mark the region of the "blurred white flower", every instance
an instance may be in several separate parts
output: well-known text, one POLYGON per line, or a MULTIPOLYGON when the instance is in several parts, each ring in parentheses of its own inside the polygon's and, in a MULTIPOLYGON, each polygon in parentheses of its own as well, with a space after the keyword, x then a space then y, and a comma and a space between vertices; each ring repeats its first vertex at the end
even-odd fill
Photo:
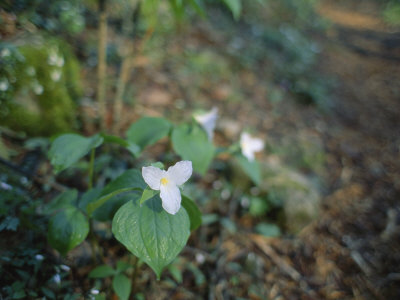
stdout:
POLYGON ((62 75, 61 70, 53 70, 50 75, 51 79, 56 82, 60 80, 61 76, 62 75))
POLYGON ((4 190, 12 190, 12 186, 4 182, 1 182, 0 180, 0 187, 4 190))
POLYGON ((60 284, 61 282, 61 278, 60 274, 56 273, 58 274, 56 274, 53 276, 53 280, 56 284, 60 284))
POLYGON ((70 271, 70 267, 66 265, 60 265, 60 267, 63 271, 67 272, 70 271))
POLYGON ((241 135, 240 140, 240 144, 242 152, 242 153, 249 161, 253 161, 254 159, 254 153, 257 152, 261 151, 264 147, 264 143, 261 139, 253 137, 249 134, 245 132, 244 131, 241 135))
POLYGON ((47 61, 49 65, 61 67, 64 65, 64 60, 63 56, 60 55, 56 49, 51 49, 49 54, 48 59, 47 61))
POLYGON ((210 111, 204 114, 200 114, 194 115, 195 120, 204 128, 207 134, 210 141, 212 141, 215 127, 217 118, 218 118, 218 109, 217 107, 213 107, 210 111))
POLYGON ((162 207, 169 213, 174 215, 179 211, 181 204, 181 196, 179 186, 183 184, 191 177, 193 170, 191 161, 180 161, 173 166, 169 167, 167 171, 158 168, 153 166, 145 167, 142 168, 142 174, 144 181, 148 184, 151 189, 156 190, 160 190, 160 195, 162 202, 162 207))
POLYGON ((11 55, 11 51, 7 48, 3 48, 5 49, 2 49, 0 54, 2 58, 3 57, 7 57, 11 55))
POLYGON ((39 261, 40 261, 44 260, 44 256, 40 254, 36 254, 38 255, 35 255, 35 259, 39 261))
POLYGON ((196 261, 200 264, 203 264, 204 263, 206 258, 205 257, 202 253, 197 253, 195 256, 196 261))
POLYGON ((98 295, 100 291, 96 289, 91 289, 90 292, 92 295, 98 295))
POLYGON ((33 87, 33 90, 36 95, 40 95, 42 94, 44 89, 42 85, 41 85, 37 82, 36 81, 33 87))
POLYGON ((7 91, 9 86, 8 80, 6 79, 2 79, 0 82, 0 91, 7 91))

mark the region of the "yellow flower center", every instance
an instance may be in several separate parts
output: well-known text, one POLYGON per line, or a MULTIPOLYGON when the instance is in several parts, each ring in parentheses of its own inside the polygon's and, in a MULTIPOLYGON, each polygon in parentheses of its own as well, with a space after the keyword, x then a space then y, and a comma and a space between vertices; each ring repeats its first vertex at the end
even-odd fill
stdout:
POLYGON ((167 185, 168 181, 168 179, 166 178, 162 178, 160 182, 161 182, 162 185, 167 185))

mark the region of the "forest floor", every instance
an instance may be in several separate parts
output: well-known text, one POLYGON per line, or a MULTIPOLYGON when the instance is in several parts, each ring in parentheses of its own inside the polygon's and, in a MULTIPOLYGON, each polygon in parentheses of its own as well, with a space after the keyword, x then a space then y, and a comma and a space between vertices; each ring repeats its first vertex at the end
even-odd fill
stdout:
POLYGON ((354 1, 348 2, 326 1, 319 7, 319 13, 332 21, 333 25, 326 35, 318 40, 324 45, 319 67, 321 73, 332 75, 338 80, 333 93, 334 113, 310 117, 307 110, 298 109, 292 119, 298 128, 323 128, 318 131, 328 155, 328 181, 329 191, 323 199, 323 208, 318 220, 307 227, 295 239, 265 239, 256 237, 242 239, 233 237, 231 242, 241 248, 248 247, 250 240, 264 254, 267 273, 265 285, 270 299, 392 299, 400 297, 400 242, 399 235, 400 205, 398 201, 400 194, 399 126, 400 114, 399 90, 400 68, 400 36, 398 32, 393 32, 381 22, 374 4, 367 5, 354 1))
MULTIPOLYGON (((323 1, 318 11, 324 17, 331 21, 332 25, 325 35, 317 37, 322 49, 317 72, 335 78, 336 83, 332 93, 332 110, 328 113, 322 113, 313 107, 289 101, 280 103, 276 111, 271 103, 265 100, 268 96, 261 77, 250 72, 240 74, 244 92, 248 101, 224 102, 224 95, 230 92, 230 86, 209 87, 204 99, 196 94, 196 101, 219 106, 222 120, 227 117, 257 128, 265 134, 266 139, 282 139, 283 135, 294 136, 303 134, 307 137, 318 137, 322 142, 327 156, 324 177, 326 186, 319 218, 301 231, 299 235, 280 238, 267 238, 254 234, 250 236, 242 231, 231 234, 220 235, 214 249, 219 248, 200 268, 207 277, 208 288, 190 292, 190 282, 186 282, 176 291, 165 290, 159 285, 153 285, 148 297, 181 299, 185 297, 219 299, 232 299, 238 297, 257 299, 392 299, 400 298, 400 205, 398 200, 400 196, 399 122, 400 118, 400 35, 382 23, 374 3, 323 1), (236 274, 233 262, 242 265, 250 264, 248 253, 254 253, 256 258, 253 266, 236 274), (214 102, 207 99, 221 99, 214 102), (255 116, 249 121, 248 115, 255 116)), ((152 112, 154 105, 150 97, 138 103, 145 112, 152 112)), ((206 41, 211 45, 225 42, 223 36, 207 35, 206 41)), ((159 96, 159 105, 169 107, 171 98, 159 96)), ((194 44, 204 37, 200 30, 194 38, 194 44)), ((190 91, 181 97, 191 98, 190 91)), ((246 223, 242 217, 238 223, 246 223)))
MULTIPOLYGON (((220 131, 224 130, 221 123, 229 123, 232 130, 237 123, 258 129, 266 140, 278 142, 299 137, 321 140, 325 152, 326 162, 322 175, 325 182, 319 218, 303 229, 297 236, 285 235, 281 238, 269 238, 249 233, 246 216, 238 217, 239 230, 233 233, 222 229, 203 230, 200 235, 207 235, 209 245, 193 240, 183 253, 186 260, 195 260, 195 253, 202 253, 207 259, 199 265, 208 283, 194 288, 194 280, 188 273, 181 285, 173 289, 156 281, 141 289, 149 299, 189 299, 193 298, 226 299, 242 298, 259 299, 392 299, 400 298, 400 205, 398 201, 400 194, 399 124, 400 118, 400 35, 381 21, 375 2, 339 1, 323 1, 317 12, 332 23, 331 28, 317 38, 322 50, 316 72, 335 79, 335 87, 332 91, 330 112, 322 112, 311 105, 304 105, 289 98, 277 104, 266 100, 270 95, 261 71, 245 70, 237 74, 241 95, 246 101, 232 101, 231 94, 237 92, 231 82, 214 84, 210 82, 198 83, 195 78, 187 81, 174 72, 174 59, 163 61, 161 69, 143 68, 140 78, 135 78, 134 84, 141 88, 134 109, 124 122, 127 127, 140 114, 160 115, 171 114, 173 119, 176 109, 194 110, 199 102, 203 108, 216 106, 220 109, 220 131), (193 84, 201 85, 193 92, 193 84)), ((200 26, 183 37, 189 48, 221 48, 229 41, 229 35, 200 26)), ((170 44, 167 52, 180 53, 180 41, 170 44)), ((246 37, 239 37, 236 42, 246 44, 246 37)))

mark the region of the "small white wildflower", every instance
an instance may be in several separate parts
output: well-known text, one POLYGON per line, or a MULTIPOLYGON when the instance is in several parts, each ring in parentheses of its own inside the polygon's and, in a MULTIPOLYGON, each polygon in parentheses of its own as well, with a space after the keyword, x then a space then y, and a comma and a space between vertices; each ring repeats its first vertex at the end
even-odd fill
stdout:
POLYGON ((33 90, 36 95, 40 95, 42 94, 44 89, 42 85, 41 85, 37 82, 36 82, 33 87, 33 90))
POLYGON ((204 128, 207 134, 210 141, 212 141, 215 127, 217 118, 218 118, 218 109, 217 107, 213 107, 210 111, 204 114, 196 115, 194 115, 195 120, 204 128))
POLYGON ((99 290, 95 289, 91 289, 90 292, 92 295, 97 295, 101 292, 99 290))
POLYGON ((222 200, 227 200, 231 195, 231 193, 229 189, 224 189, 222 190, 220 195, 222 200))
POLYGON ((4 190, 12 190, 12 186, 4 182, 0 182, 0 187, 4 190))
POLYGON ((254 153, 257 152, 261 151, 264 147, 264 143, 261 139, 252 137, 251 135, 245 132, 244 131, 241 135, 240 140, 240 144, 242 152, 242 153, 249 161, 253 161, 255 157, 254 158, 254 153))
POLYGON ((148 184, 151 189, 156 190, 160 190, 160 195, 162 202, 162 207, 169 213, 174 215, 179 211, 181 203, 181 196, 179 186, 183 184, 191 177, 193 170, 191 161, 180 161, 173 166, 169 167, 167 171, 158 168, 153 166, 145 167, 142 168, 142 174, 144 181, 148 184))
POLYGON ((53 70, 50 75, 52 80, 56 82, 60 80, 61 76, 62 75, 61 70, 53 70))
POLYGON ((240 202, 242 207, 244 208, 248 208, 250 205, 250 201, 248 197, 242 197, 241 201, 240 202))
POLYGON ((50 49, 48 59, 47 61, 49 65, 55 66, 57 63, 58 57, 59 57, 56 49, 52 48, 54 49, 50 49))
POLYGON ((196 261, 200 264, 203 264, 205 261, 205 256, 201 253, 197 253, 195 256, 196 261))
POLYGON ((2 49, 0 54, 2 58, 3 57, 7 57, 11 55, 11 51, 7 48, 3 48, 5 49, 2 49))
POLYGON ((56 274, 53 276, 53 280, 56 284, 60 284, 61 282, 61 278, 60 274, 56 273, 58 274, 56 274))
POLYGON ((44 260, 44 256, 40 254, 36 254, 38 255, 35 255, 35 259, 39 261, 43 261, 44 260))
POLYGON ((67 272, 70 271, 70 267, 66 265, 60 265, 60 267, 63 271, 67 272))
POLYGON ((7 91, 9 86, 8 80, 6 79, 2 79, 0 82, 0 91, 7 91))
POLYGON ((56 61, 55 65, 59 67, 63 67, 64 63, 64 58, 62 56, 58 56, 56 61))

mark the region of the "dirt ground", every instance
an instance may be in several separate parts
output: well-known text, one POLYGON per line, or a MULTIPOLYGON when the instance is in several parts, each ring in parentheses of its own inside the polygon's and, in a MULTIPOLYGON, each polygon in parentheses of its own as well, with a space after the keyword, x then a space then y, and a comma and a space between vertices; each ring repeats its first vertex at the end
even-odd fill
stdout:
MULTIPOLYGON (((270 299, 395 299, 400 297, 400 225, 400 206, 398 201, 400 193, 399 155, 400 87, 400 35, 382 24, 373 5, 358 4, 354 1, 350 3, 327 1, 320 6, 319 13, 334 23, 328 34, 320 39, 324 49, 319 67, 321 73, 334 75, 338 80, 334 95, 334 113, 305 124, 306 111, 301 113, 292 120, 311 130, 317 123, 321 129, 318 133, 323 139, 329 158, 329 191, 323 201, 323 210, 319 219, 303 230, 296 239, 266 239, 255 235, 251 239, 256 249, 264 254, 266 275, 265 284, 270 299)), ((230 242, 243 247, 248 244, 248 240, 235 237, 230 242)))

